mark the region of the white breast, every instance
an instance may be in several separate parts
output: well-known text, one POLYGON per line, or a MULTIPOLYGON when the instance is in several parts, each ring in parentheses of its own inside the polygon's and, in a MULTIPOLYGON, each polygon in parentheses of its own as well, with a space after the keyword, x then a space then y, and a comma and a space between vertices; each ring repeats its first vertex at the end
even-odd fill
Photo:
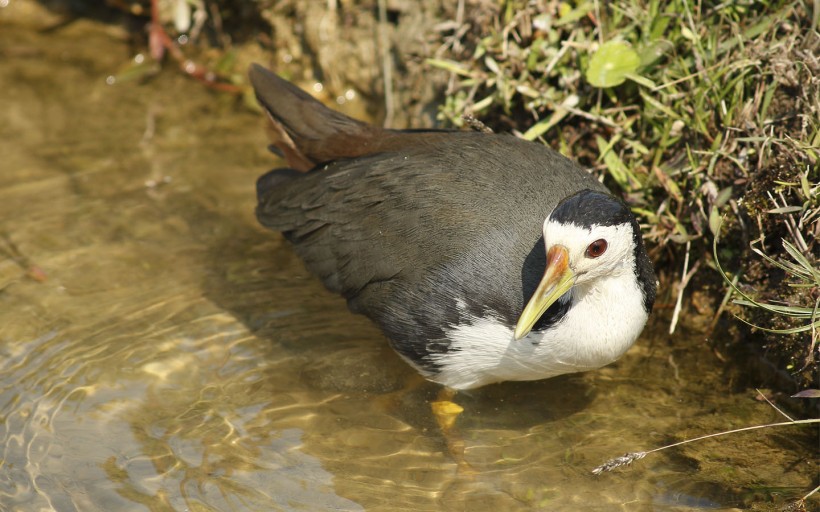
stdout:
MULTIPOLYGON (((633 274, 627 273, 620 276, 600 279, 588 287, 577 286, 571 290, 573 305, 560 321, 542 332, 533 332, 520 340, 514 340, 512 326, 507 326, 500 319, 470 317, 469 321, 448 332, 451 350, 434 356, 442 371, 428 378, 454 389, 471 389, 495 382, 511 380, 537 380, 564 374, 596 369, 615 361, 633 344, 645 325, 648 315, 643 306, 643 297, 633 274)), ((466 313, 465 304, 457 304, 462 311, 466 313)))

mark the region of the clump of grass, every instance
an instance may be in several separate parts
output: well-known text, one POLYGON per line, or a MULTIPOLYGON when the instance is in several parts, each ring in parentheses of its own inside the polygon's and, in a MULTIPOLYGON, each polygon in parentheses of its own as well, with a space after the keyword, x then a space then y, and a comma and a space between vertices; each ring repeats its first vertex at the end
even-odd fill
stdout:
POLYGON ((805 170, 796 182, 779 182, 776 189, 766 192, 771 208, 757 214, 754 219, 759 227, 760 235, 750 243, 750 250, 761 258, 765 270, 756 273, 768 276, 778 272, 783 276, 781 288, 775 293, 764 288, 761 292, 751 291, 760 288, 761 283, 742 284, 740 272, 731 278, 724 270, 718 254, 718 234, 714 237, 713 252, 716 269, 730 288, 730 295, 740 296, 732 302, 749 313, 737 317, 743 322, 758 330, 777 335, 806 335, 807 341, 802 363, 797 367, 792 363, 788 369, 798 372, 817 365, 820 331, 820 268, 815 251, 820 233, 820 183, 809 181, 809 170, 805 170), (763 216, 777 219, 776 225, 780 234, 767 234, 763 227, 773 223, 764 221, 763 216), (758 320, 747 320, 745 316, 751 316, 758 320), (759 325, 762 319, 767 325, 759 325))
POLYGON ((781 239, 783 253, 788 257, 771 257, 764 252, 765 238, 763 234, 751 244, 751 250, 760 257, 770 266, 783 272, 786 277, 787 286, 794 289, 793 299, 788 301, 780 300, 778 304, 772 300, 761 299, 748 292, 734 279, 729 277, 721 266, 717 250, 719 237, 716 233, 713 245, 714 260, 718 271, 734 293, 741 297, 733 302, 744 307, 774 315, 794 325, 789 327, 777 328, 762 326, 739 317, 741 321, 759 330, 777 334, 792 334, 809 333, 809 342, 802 370, 814 363, 820 331, 820 270, 812 250, 816 240, 814 234, 808 243, 802 233, 807 222, 813 223, 815 229, 820 228, 820 184, 810 186, 804 174, 798 186, 804 200, 800 206, 786 204, 785 194, 777 192, 778 200, 769 194, 775 207, 769 210, 769 214, 783 215, 787 218, 782 222, 791 235, 792 241, 781 239))

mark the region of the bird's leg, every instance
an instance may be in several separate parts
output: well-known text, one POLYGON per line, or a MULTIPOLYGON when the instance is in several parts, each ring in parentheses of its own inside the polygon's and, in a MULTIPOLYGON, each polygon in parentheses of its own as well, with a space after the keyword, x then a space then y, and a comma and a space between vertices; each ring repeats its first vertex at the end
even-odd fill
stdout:
POLYGON ((431 403, 432 412, 441 431, 446 441, 448 450, 457 463, 459 471, 472 471, 471 467, 464 458, 465 444, 463 439, 458 430, 454 428, 457 419, 464 409, 453 401, 457 391, 447 387, 443 387, 439 392, 436 400, 431 403))

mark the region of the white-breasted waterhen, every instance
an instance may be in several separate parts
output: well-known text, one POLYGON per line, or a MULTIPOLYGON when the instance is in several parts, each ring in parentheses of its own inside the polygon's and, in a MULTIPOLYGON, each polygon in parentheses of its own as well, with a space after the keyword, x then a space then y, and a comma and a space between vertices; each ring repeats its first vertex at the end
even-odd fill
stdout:
POLYGON ((656 293, 655 276, 636 221, 629 208, 579 165, 541 144, 525 141, 510 135, 452 131, 396 131, 369 125, 331 110, 289 82, 254 64, 249 74, 258 99, 268 113, 278 134, 274 143, 291 167, 271 171, 259 179, 257 217, 265 227, 282 232, 308 267, 331 290, 345 297, 351 310, 366 315, 380 327, 398 353, 427 378, 458 391, 501 381, 538 379, 595 369, 615 361, 632 345, 647 321, 656 293))

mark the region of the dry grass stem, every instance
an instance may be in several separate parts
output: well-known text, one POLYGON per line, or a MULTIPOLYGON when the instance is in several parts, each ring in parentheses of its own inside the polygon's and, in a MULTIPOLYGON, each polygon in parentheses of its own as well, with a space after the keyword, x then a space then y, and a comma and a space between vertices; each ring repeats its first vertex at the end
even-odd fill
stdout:
POLYGON ((807 419, 803 420, 795 420, 786 422, 758 425, 746 427, 705 435, 690 439, 685 440, 650 450, 641 452, 633 452, 610 460, 592 470, 592 473, 597 474, 604 472, 611 471, 618 467, 630 464, 632 461, 641 459, 649 454, 685 444, 710 438, 741 432, 767 428, 791 425, 799 425, 820 423, 820 419, 807 419))

